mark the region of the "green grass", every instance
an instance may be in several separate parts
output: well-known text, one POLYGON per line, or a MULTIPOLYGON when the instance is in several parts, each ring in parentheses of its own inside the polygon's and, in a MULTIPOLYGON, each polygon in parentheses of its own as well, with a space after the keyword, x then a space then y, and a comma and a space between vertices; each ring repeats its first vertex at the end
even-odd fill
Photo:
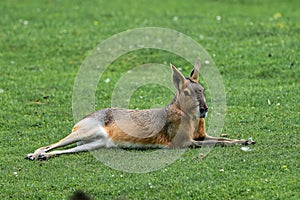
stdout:
MULTIPOLYGON (((0 90, 0 146, 1 150, 0 163, 0 199, 67 199, 74 191, 82 190, 95 199, 299 199, 299 120, 300 72, 299 61, 300 5, 298 1, 245 1, 241 0, 200 2, 196 1, 116 1, 12 1, 0 1, 0 90), (170 28, 188 35, 202 45, 212 56, 222 76, 225 86, 227 102, 227 113, 223 132, 232 138, 253 138, 257 143, 246 153, 237 146, 225 148, 215 147, 204 160, 199 160, 199 149, 188 149, 181 158, 160 170, 143 174, 133 174, 114 170, 97 161, 89 152, 56 157, 46 162, 32 162, 24 160, 24 156, 38 147, 55 142, 69 133, 74 123, 72 112, 72 93, 74 81, 81 64, 91 51, 99 43, 112 35, 128 29, 151 26, 170 28), (221 20, 217 21, 216 16, 221 16, 221 20)), ((155 62, 159 63, 170 62, 182 67, 185 74, 189 72, 186 61, 175 55, 157 50, 133 52, 118 59, 109 67, 103 78, 110 77, 111 81, 105 87, 97 88, 96 99, 96 110, 110 106, 111 91, 120 76, 132 67, 145 63, 155 62)), ((130 103, 131 107, 148 108, 155 104, 164 105, 170 102, 171 94, 161 94, 165 89, 150 85, 137 91, 130 103)))

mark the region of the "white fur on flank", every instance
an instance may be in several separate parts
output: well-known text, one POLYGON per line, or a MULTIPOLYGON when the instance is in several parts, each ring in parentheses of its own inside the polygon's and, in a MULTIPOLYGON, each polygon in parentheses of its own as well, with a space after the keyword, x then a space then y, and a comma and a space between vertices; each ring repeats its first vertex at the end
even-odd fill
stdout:
POLYGON ((165 148, 165 146, 164 145, 156 144, 149 144, 137 143, 122 141, 112 141, 107 133, 105 129, 102 125, 103 123, 94 118, 85 118, 74 126, 73 132, 76 134, 85 135, 90 135, 91 137, 89 138, 85 137, 81 139, 81 137, 79 142, 77 142, 77 146, 80 146, 85 144, 86 143, 93 143, 94 148, 99 148, 103 147, 108 148, 117 148, 115 147, 122 148, 138 149, 159 148, 165 148), (81 134, 84 133, 86 134, 81 134))
POLYGON ((74 133, 79 135, 83 135, 86 137, 78 139, 81 141, 77 142, 78 147, 79 146, 83 145, 83 144, 92 142, 96 145, 95 147, 99 148, 104 147, 109 148, 113 147, 117 147, 117 145, 112 142, 107 133, 107 132, 100 122, 96 119, 92 118, 85 118, 79 122, 75 125, 73 130, 75 130, 74 133), (85 134, 80 134, 80 133, 84 133, 85 134))

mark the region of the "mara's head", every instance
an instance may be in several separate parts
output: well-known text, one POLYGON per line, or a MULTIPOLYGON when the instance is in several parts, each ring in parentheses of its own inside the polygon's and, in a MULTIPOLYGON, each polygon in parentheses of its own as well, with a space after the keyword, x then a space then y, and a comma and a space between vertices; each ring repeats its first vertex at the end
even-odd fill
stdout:
POLYGON ((192 117, 203 118, 205 118, 208 111, 208 108, 206 104, 206 100, 204 94, 204 89, 198 82, 199 73, 200 67, 200 63, 196 62, 194 68, 191 73, 189 78, 184 77, 181 72, 178 71, 175 66, 171 64, 171 65, 173 72, 173 82, 177 90, 175 98, 173 102, 178 108, 188 115, 192 117))

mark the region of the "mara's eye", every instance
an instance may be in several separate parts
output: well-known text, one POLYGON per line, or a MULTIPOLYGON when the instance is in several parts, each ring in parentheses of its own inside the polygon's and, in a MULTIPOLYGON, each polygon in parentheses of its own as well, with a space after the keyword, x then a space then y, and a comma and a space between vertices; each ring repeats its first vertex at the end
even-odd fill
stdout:
POLYGON ((190 92, 186 90, 183 91, 183 92, 185 96, 190 96, 190 92))

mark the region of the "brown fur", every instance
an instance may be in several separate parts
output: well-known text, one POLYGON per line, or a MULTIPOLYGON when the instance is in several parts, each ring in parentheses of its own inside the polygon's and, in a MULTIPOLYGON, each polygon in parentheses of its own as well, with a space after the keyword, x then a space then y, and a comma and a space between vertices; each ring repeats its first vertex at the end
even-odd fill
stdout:
POLYGON ((197 126, 196 131, 193 138, 195 140, 202 140, 206 138, 204 137, 207 137, 205 126, 205 120, 204 118, 200 118, 198 121, 198 128, 197 126))

